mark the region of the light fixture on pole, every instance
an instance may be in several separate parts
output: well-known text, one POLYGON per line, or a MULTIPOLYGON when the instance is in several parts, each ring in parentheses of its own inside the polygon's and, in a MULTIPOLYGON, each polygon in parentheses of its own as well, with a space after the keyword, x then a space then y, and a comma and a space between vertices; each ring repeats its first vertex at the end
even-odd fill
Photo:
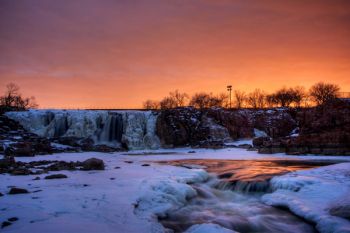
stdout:
POLYGON ((229 108, 231 108, 231 99, 232 85, 228 85, 227 87, 227 91, 229 91, 229 102, 230 100, 229 104, 229 108))

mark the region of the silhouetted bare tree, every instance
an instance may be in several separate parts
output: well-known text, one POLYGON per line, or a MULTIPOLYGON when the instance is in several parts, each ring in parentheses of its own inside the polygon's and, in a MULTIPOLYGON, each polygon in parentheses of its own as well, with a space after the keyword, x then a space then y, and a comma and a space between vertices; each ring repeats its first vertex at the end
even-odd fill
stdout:
POLYGON ((29 108, 35 108, 39 107, 35 100, 35 97, 23 98, 20 92, 20 88, 17 84, 11 83, 10 83, 6 85, 6 90, 4 95, 0 97, 0 103, 1 109, 4 109, 4 111, 13 110, 25 110, 29 108))
POLYGON ((289 88, 285 88, 285 87, 278 90, 274 93, 274 97, 275 103, 279 106, 284 107, 288 107, 292 104, 293 100, 293 94, 291 89, 289 88))
POLYGON ((300 86, 297 86, 293 88, 292 87, 290 91, 292 96, 293 102, 294 103, 296 107, 301 107, 302 102, 304 102, 306 97, 307 97, 307 94, 304 87, 300 86))
POLYGON ((189 98, 188 94, 186 93, 182 93, 177 90, 174 91, 169 93, 170 98, 174 98, 173 99, 176 103, 176 107, 183 107, 185 106, 187 101, 189 98))
POLYGON ((164 97, 160 102, 160 108, 163 109, 168 109, 175 108, 177 107, 177 103, 175 99, 171 97, 164 97))
POLYGON ((309 93, 313 100, 319 105, 323 104, 326 102, 337 98, 337 95, 340 89, 338 85, 328 83, 320 82, 318 83, 317 83, 310 88, 309 93))
POLYGON ((160 108, 160 104, 159 101, 151 100, 146 100, 143 104, 143 108, 146 109, 153 110, 158 109, 160 108))
POLYGON ((210 95, 204 92, 200 92, 202 93, 195 93, 192 97, 189 104, 190 105, 197 108, 201 108, 200 109, 208 107, 210 100, 210 95))
POLYGON ((272 107, 276 106, 287 107, 294 103, 294 106, 299 107, 300 107, 302 102, 304 101, 307 96, 307 95, 303 87, 297 86, 298 87, 290 88, 282 88, 276 91, 275 93, 266 95, 266 98, 265 98, 267 106, 272 107))
POLYGON ((265 106, 265 94, 262 90, 258 89, 255 89, 254 91, 248 94, 247 99, 247 103, 253 108, 264 108, 265 106))
POLYGON ((204 108, 217 107, 223 107, 225 103, 226 96, 221 95, 215 96, 211 93, 210 93, 200 92, 202 93, 197 93, 193 95, 191 99, 189 104, 194 107, 202 109, 204 108))
POLYGON ((217 95, 217 98, 220 100, 219 103, 221 107, 228 108, 230 103, 228 102, 230 102, 229 99, 229 95, 226 93, 221 93, 217 95))
POLYGON ((241 108, 243 107, 246 100, 246 93, 244 91, 236 90, 234 92, 235 103, 235 107, 237 108, 241 108))
POLYGON ((265 101, 266 101, 266 105, 271 108, 277 105, 278 103, 277 99, 276 98, 275 94, 268 94, 267 96, 266 94, 265 101))

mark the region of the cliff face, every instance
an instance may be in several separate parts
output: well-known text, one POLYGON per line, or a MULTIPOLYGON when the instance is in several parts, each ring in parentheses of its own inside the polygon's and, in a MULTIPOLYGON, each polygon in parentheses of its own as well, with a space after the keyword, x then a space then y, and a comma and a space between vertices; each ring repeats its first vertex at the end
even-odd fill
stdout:
POLYGON ((190 108, 179 108, 175 109, 161 111, 157 121, 157 134, 161 140, 161 144, 166 147, 179 146, 217 147, 222 146, 224 142, 231 140, 236 140, 240 138, 254 138, 254 128, 265 132, 271 137, 288 136, 297 125, 289 110, 285 109, 255 110, 243 109, 245 110, 228 110, 216 108, 201 110, 190 108))
POLYGON ((301 110, 296 113, 296 120, 299 126, 299 134, 286 137, 279 137, 272 139, 265 139, 265 141, 262 145, 258 140, 254 141, 256 146, 260 147, 259 152, 262 153, 266 153, 285 152, 289 154, 305 154, 309 153, 314 154, 323 154, 327 155, 336 154, 350 154, 350 105, 348 102, 336 101, 324 105, 309 109, 301 110))
POLYGON ((2 153, 9 156, 33 156, 36 154, 46 154, 54 152, 52 148, 48 139, 41 137, 24 129, 18 122, 14 121, 3 115, 0 115, 0 154, 2 153))
POLYGON ((158 117, 156 127, 156 132, 160 140, 163 147, 195 146, 204 147, 221 147, 225 141, 229 141, 231 139, 228 129, 222 125, 218 124, 213 118, 209 117, 207 111, 202 111, 192 108, 181 108, 177 109, 173 109, 161 111, 160 115, 158 117))

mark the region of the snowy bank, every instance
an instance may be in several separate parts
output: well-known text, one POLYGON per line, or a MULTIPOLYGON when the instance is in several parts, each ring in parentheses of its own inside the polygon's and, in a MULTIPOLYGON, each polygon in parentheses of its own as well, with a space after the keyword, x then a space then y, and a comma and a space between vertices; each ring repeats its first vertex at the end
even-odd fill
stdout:
POLYGON ((48 174, 39 175, 40 180, 33 180, 37 175, 19 176, 13 176, 6 174, 1 175, 0 192, 5 195, 0 198, 0 223, 15 216, 19 219, 10 226, 3 228, 1 232, 43 232, 58 233, 83 232, 88 233, 101 232, 105 233, 114 232, 164 232, 164 228, 156 219, 156 215, 164 215, 167 211, 185 205, 186 199, 196 195, 196 191, 187 183, 200 182, 205 180, 208 176, 205 171, 198 169, 192 169, 154 164, 145 165, 143 161, 137 161, 135 156, 123 156, 117 153, 113 154, 89 152, 85 153, 66 153, 18 159, 25 162, 47 159, 47 160, 82 161, 87 158, 94 157, 104 160, 107 169, 103 171, 68 171, 50 172, 50 174, 64 174, 69 177, 65 179, 47 180, 43 178, 48 174), (11 186, 28 189, 29 194, 8 195, 11 186))
POLYGON ((295 214, 307 220, 316 224, 316 228, 322 233, 339 233, 350 232, 350 224, 349 220, 343 217, 349 218, 350 200, 350 163, 343 163, 334 165, 322 167, 316 169, 299 171, 291 173, 278 177, 274 177, 271 181, 271 185, 275 191, 271 194, 267 194, 262 197, 264 203, 275 206, 287 207, 295 214))

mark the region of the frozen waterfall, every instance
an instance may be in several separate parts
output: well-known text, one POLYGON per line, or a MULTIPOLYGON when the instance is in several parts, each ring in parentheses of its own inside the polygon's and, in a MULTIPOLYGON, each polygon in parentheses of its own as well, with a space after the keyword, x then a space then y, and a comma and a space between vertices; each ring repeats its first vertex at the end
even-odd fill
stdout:
POLYGON ((157 116, 156 113, 149 111, 122 111, 92 110, 31 110, 20 112, 11 112, 5 113, 8 117, 19 122, 25 129, 38 135, 44 137, 52 138, 63 137, 92 138, 96 144, 103 144, 111 146, 117 146, 124 142, 130 149, 156 149, 160 147, 160 142, 155 132, 157 116))

